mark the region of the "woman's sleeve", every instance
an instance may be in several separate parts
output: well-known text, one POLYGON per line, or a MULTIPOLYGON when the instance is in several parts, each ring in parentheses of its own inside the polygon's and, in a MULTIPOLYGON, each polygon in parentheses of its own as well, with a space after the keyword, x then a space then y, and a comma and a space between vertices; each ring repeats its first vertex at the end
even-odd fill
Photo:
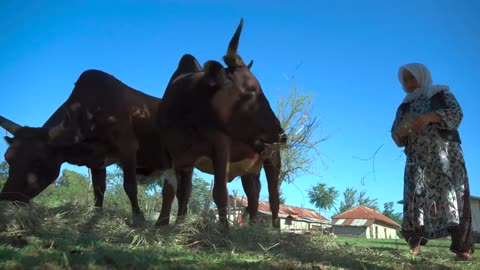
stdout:
POLYGON ((440 123, 441 128, 445 129, 452 130, 458 129, 459 126, 463 117, 463 112, 459 104, 453 94, 449 91, 445 91, 445 95, 444 95, 446 107, 435 110, 434 111, 440 118, 439 125, 440 123))
POLYGON ((402 111, 400 106, 397 110, 395 119, 392 126, 391 130, 391 134, 392 138, 393 139, 397 146, 402 147, 406 145, 408 136, 400 136, 398 130, 399 132, 400 125, 403 121, 404 116, 403 109, 402 111))

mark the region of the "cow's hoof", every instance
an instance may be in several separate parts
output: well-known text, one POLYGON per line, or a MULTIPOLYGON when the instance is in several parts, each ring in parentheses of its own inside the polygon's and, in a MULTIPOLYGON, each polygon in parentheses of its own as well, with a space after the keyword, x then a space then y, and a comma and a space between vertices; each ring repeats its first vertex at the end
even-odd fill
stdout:
POLYGON ((169 222, 167 221, 163 221, 159 222, 156 222, 155 226, 156 228, 168 226, 169 224, 169 222))
POLYGON ((93 207, 93 212, 96 213, 102 213, 103 211, 103 207, 100 207, 97 206, 93 207))
POLYGON ((179 216, 181 217, 177 217, 175 221, 175 225, 177 225, 185 223, 185 217, 183 216, 179 216))
POLYGON ((227 236, 230 234, 230 227, 228 226, 221 225, 220 224, 219 231, 222 235, 227 236))
POLYGON ((146 223, 146 220, 143 214, 144 213, 139 213, 137 214, 133 214, 132 217, 132 221, 134 226, 138 226, 142 225, 146 223))
POLYGON ((272 220, 272 227, 276 229, 280 229, 280 223, 279 219, 275 219, 277 220, 272 220))
POLYGON ((473 259, 469 253, 467 252, 460 252, 462 253, 457 253, 455 257, 455 260, 458 261, 472 261, 473 259))

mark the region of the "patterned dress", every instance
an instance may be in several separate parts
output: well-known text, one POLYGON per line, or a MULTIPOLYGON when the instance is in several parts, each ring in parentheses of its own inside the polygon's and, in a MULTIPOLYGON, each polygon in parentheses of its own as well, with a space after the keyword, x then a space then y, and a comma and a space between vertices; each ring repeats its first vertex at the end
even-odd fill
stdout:
POLYGON ((430 239, 452 235, 452 251, 466 251, 473 250, 473 242, 471 234, 471 215, 469 201, 470 196, 469 192, 468 181, 463 154, 459 141, 444 135, 452 131, 456 131, 463 117, 461 108, 452 93, 447 90, 440 92, 443 104, 440 108, 432 108, 432 98, 422 96, 406 104, 402 104, 397 111, 396 117, 392 127, 392 137, 398 146, 405 146, 406 162, 404 178, 403 211, 403 216, 402 234, 412 247, 419 244, 423 238, 430 239), (433 111, 440 117, 440 123, 430 124, 420 131, 412 131, 408 136, 400 137, 398 131, 405 119, 416 114, 423 114, 433 111))

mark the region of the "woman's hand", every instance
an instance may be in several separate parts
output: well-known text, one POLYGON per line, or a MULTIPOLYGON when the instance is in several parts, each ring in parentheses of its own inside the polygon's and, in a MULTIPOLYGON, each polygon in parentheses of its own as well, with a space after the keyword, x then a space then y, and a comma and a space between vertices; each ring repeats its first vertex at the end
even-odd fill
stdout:
POLYGON ((419 131, 425 128, 428 124, 432 123, 437 122, 439 121, 439 117, 436 113, 432 112, 428 112, 428 113, 417 115, 411 122, 411 126, 417 131, 419 131))
POLYGON ((408 136, 412 130, 413 127, 412 126, 411 121, 405 120, 399 125, 398 134, 401 138, 402 137, 408 136))

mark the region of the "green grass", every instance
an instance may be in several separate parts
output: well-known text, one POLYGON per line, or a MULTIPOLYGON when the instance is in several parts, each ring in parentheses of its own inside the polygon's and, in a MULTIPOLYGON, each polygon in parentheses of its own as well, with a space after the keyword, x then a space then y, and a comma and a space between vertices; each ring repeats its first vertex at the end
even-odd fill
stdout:
POLYGON ((470 262, 456 262, 448 250, 449 242, 444 240, 430 241, 427 246, 422 248, 423 254, 417 257, 411 256, 408 252, 408 248, 403 240, 388 240, 349 238, 333 238, 317 234, 307 235, 281 234, 276 231, 261 226, 241 227, 233 227, 229 235, 225 236, 217 230, 217 225, 199 218, 187 220, 185 224, 155 229, 153 220, 133 226, 130 221, 129 213, 112 209, 97 211, 82 206, 68 205, 51 209, 40 205, 30 205, 22 207, 2 202, 0 206, 0 269, 480 269, 480 262, 477 258, 470 262))

